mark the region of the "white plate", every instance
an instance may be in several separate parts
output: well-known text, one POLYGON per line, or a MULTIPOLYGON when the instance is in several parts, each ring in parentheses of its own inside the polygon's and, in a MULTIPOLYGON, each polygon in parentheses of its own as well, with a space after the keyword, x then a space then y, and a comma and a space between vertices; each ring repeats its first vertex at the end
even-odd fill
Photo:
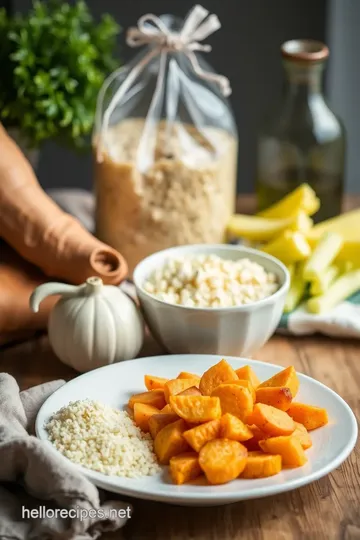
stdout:
MULTIPOLYGON (((310 483, 324 476, 340 465, 348 456, 355 445, 357 437, 357 423, 354 415, 348 405, 334 392, 322 384, 307 376, 299 374, 300 390, 296 400, 327 408, 330 424, 311 433, 313 447, 307 451, 308 463, 300 468, 286 470, 275 476, 263 479, 249 480, 240 479, 220 486, 173 485, 169 479, 166 466, 158 475, 136 479, 108 476, 74 465, 94 484, 111 492, 123 494, 139 498, 192 506, 207 506, 225 504, 243 500, 272 495, 291 490, 310 483)), ((181 370, 200 374, 222 358, 218 355, 169 355, 137 359, 107 366, 82 375, 63 386, 47 399, 38 413, 36 424, 37 437, 44 440, 48 439, 44 426, 52 414, 71 401, 88 398, 98 400, 114 407, 123 408, 132 394, 144 391, 144 374, 151 374, 174 379, 181 370)), ((226 357, 235 369, 250 363, 260 380, 265 380, 283 368, 279 366, 252 360, 226 357)), ((48 442, 53 452, 59 452, 48 442)))

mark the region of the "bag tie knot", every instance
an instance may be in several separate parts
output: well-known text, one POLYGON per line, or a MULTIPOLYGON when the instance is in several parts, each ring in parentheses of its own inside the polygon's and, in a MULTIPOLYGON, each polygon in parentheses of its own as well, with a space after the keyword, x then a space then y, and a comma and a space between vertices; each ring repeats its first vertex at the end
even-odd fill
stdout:
MULTIPOLYGON (((103 159, 102 144, 105 138, 105 134, 110 123, 110 118, 117 105, 122 99, 140 74, 153 58, 160 55, 160 64, 156 87, 152 102, 152 107, 156 103, 164 83, 166 54, 170 52, 181 52, 188 58, 193 70, 200 79, 215 83, 226 98, 232 93, 229 81, 225 76, 205 70, 199 63, 195 51, 211 52, 211 45, 199 43, 222 26, 216 14, 209 15, 209 11, 199 5, 195 5, 186 18, 180 32, 171 31, 160 18, 153 14, 146 14, 139 19, 136 27, 129 28, 127 35, 127 44, 131 47, 140 47, 144 45, 150 46, 150 50, 138 63, 134 65, 110 101, 104 113, 102 126, 100 132, 100 138, 97 150, 97 159, 100 163, 103 159)), ((121 72, 122 68, 114 72, 106 79, 98 97, 96 124, 100 125, 100 117, 107 90, 113 81, 121 72)))
POLYGON ((215 14, 209 15, 209 11, 197 4, 191 11, 184 22, 182 29, 178 32, 170 30, 160 18, 153 14, 146 14, 139 19, 137 27, 130 27, 127 33, 127 44, 131 47, 140 47, 144 45, 152 45, 157 48, 159 53, 162 51, 169 52, 181 52, 187 56, 196 74, 202 79, 216 83, 225 97, 231 95, 231 87, 228 79, 224 76, 205 71, 199 64, 194 53, 195 51, 207 52, 211 52, 211 45, 199 43, 222 26, 218 18, 215 14))

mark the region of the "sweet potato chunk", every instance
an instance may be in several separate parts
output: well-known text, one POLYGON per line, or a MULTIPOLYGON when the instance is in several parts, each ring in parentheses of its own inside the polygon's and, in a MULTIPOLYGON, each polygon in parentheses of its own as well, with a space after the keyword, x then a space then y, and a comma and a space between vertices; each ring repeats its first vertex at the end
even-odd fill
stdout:
POLYGON ((256 390, 256 402, 265 404, 270 405, 285 412, 289 408, 292 400, 292 395, 290 389, 286 387, 267 387, 261 388, 261 387, 256 390))
POLYGON ((177 375, 177 379, 196 379, 197 381, 197 386, 199 385, 201 377, 199 375, 188 372, 180 372, 178 376, 177 375))
POLYGON ((238 379, 240 380, 232 381, 231 385, 232 384, 236 384, 248 389, 250 392, 252 396, 253 401, 255 404, 256 394, 255 390, 251 382, 245 379, 238 379))
POLYGON ((259 478, 263 478, 275 475, 281 471, 282 461, 281 455, 275 455, 265 454, 260 451, 255 451, 253 452, 248 452, 248 456, 245 467, 243 471, 240 475, 241 478, 250 479, 259 478))
POLYGON ((239 379, 244 379, 250 381, 252 385, 255 389, 260 385, 260 381, 253 370, 249 365, 246 365, 236 370, 235 371, 239 379))
POLYGON ((230 382, 234 380, 238 380, 238 376, 230 365, 223 359, 218 363, 208 369, 202 376, 200 382, 199 388, 202 394, 210 396, 215 388, 219 385, 223 383, 230 382))
POLYGON ((154 414, 159 413, 159 410, 153 406, 142 403, 136 402, 138 403, 134 403, 134 421, 137 426, 144 432, 149 432, 149 420, 154 414))
POLYGON ((205 475, 202 473, 200 476, 195 479, 188 482, 189 485, 202 486, 209 486, 210 484, 207 479, 205 475))
POLYGON ((169 463, 170 458, 183 452, 190 450, 190 449, 186 441, 183 437, 183 433, 187 428, 187 424, 182 418, 173 423, 166 425, 157 435, 154 442, 154 450, 159 462, 164 465, 169 463))
POLYGON ((303 465, 307 462, 307 458, 299 440, 296 437, 292 436, 286 436, 272 437, 258 443, 264 452, 272 454, 280 454, 282 458, 282 464, 291 467, 299 467, 303 465))
POLYGON ((199 383, 196 379, 170 379, 164 386, 164 393, 166 402, 169 403, 170 399, 170 396, 179 394, 188 388, 195 386, 199 383))
POLYGON ((245 467, 247 458, 247 449, 239 442, 226 439, 214 439, 205 444, 200 451, 199 456, 199 463, 206 476, 208 481, 212 484, 222 484, 231 481, 238 477, 245 467))
POLYGON ((286 368, 267 380, 261 383, 258 388, 273 387, 285 387, 289 388, 293 398, 295 397, 298 391, 299 387, 299 382, 294 366, 290 366, 286 368))
POLYGON ((174 412, 170 405, 168 404, 166 404, 165 407, 163 407, 160 411, 160 413, 172 413, 174 412))
POLYGON ((145 385, 148 390, 163 389, 164 386, 168 379, 150 375, 145 375, 144 377, 144 381, 145 385))
POLYGON ((184 432, 183 436, 190 446, 197 452, 209 441, 218 437, 219 435, 220 420, 216 419, 199 425, 192 428, 184 432))
POLYGON ((174 413, 159 413, 154 415, 150 417, 148 424, 149 429, 151 436, 153 440, 155 439, 157 434, 167 425, 176 421, 180 418, 174 413))
POLYGON ((252 434, 252 438, 243 442, 244 446, 249 450, 247 451, 256 451, 260 450, 259 442, 260 440, 264 440, 269 437, 266 433, 265 433, 259 428, 255 425, 254 424, 250 425, 246 426, 251 430, 252 434))
POLYGON ((170 396, 170 404, 174 412, 179 416, 190 423, 201 423, 216 419, 221 417, 221 412, 220 401, 218 397, 200 396, 170 396))
POLYGON ((254 407, 252 414, 248 417, 247 421, 250 425, 252 423, 258 426, 264 432, 273 437, 283 435, 290 435, 295 430, 295 426, 294 422, 287 413, 276 408, 262 403, 257 403, 254 407))
POLYGON ((184 390, 177 394, 175 395, 181 396, 194 395, 201 396, 201 393, 199 389, 195 386, 192 386, 184 390))
POLYGON ((292 435, 293 436, 297 438, 300 442, 304 450, 309 449, 312 445, 312 441, 310 436, 306 428, 301 423, 295 422, 294 422, 296 427, 292 435))
POLYGON ((300 423, 304 425, 307 430, 312 430, 328 424, 328 418, 327 411, 323 408, 305 404, 295 402, 291 404, 287 412, 295 421, 300 423))
POLYGON ((146 392, 141 393, 131 396, 129 400, 128 405, 133 410, 135 403, 141 403, 153 406, 160 410, 166 405, 164 394, 164 390, 160 389, 156 389, 158 390, 153 390, 146 392))
POLYGON ((222 438, 226 438, 240 442, 248 440, 252 438, 253 434, 249 427, 245 424, 238 418, 230 413, 226 413, 221 417, 220 424, 219 436, 222 438))
POLYGON ((221 409, 223 414, 228 413, 232 414, 240 419, 244 421, 253 409, 253 401, 252 396, 249 390, 241 385, 229 383, 225 383, 217 386, 212 392, 212 396, 220 398, 221 409))
POLYGON ((191 481, 198 477, 202 474, 202 470, 199 464, 199 460, 197 452, 187 452, 172 457, 170 460, 170 474, 172 479, 175 484, 182 484, 191 481))

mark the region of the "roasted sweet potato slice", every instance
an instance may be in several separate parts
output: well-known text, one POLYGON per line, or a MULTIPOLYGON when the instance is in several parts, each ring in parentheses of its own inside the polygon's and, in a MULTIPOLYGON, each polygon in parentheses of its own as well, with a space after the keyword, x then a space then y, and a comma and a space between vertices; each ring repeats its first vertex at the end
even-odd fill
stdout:
POLYGON ((192 428, 184 432, 183 436, 191 447, 197 452, 209 441, 219 436, 220 419, 216 419, 199 425, 192 428))
POLYGON ((169 404, 170 396, 179 394, 188 388, 195 386, 196 387, 198 383, 197 379, 170 379, 164 386, 164 393, 166 402, 169 404))
POLYGON ((259 451, 260 449, 259 442, 260 440, 264 440, 269 437, 268 434, 264 433, 260 428, 253 424, 251 425, 247 425, 247 426, 251 431, 253 435, 251 439, 244 441, 243 440, 244 447, 245 445, 248 450, 249 451, 259 451))
POLYGON ((296 437, 292 436, 286 436, 272 437, 258 443, 264 452, 272 454, 277 454, 281 455, 283 465, 291 467, 299 467, 305 464, 307 460, 304 450, 299 440, 296 437))
POLYGON ((151 375, 145 375, 144 377, 144 381, 145 385, 148 390, 163 389, 164 386, 168 379, 155 376, 151 375))
POLYGON ((260 403, 256 403, 252 413, 247 419, 247 423, 256 425, 264 432, 273 437, 283 435, 290 435, 295 429, 295 424, 291 417, 285 412, 268 405, 260 403))
POLYGON ((183 484, 187 482, 191 481, 198 477, 202 474, 202 470, 199 464, 199 458, 197 452, 187 452, 172 457, 170 460, 170 474, 172 479, 175 484, 183 484))
POLYGON ((229 383, 225 383, 217 386, 212 392, 212 396, 220 398, 221 409, 223 414, 228 413, 232 414, 244 421, 253 410, 253 401, 252 396, 249 390, 241 385, 229 383))
POLYGON ((289 408, 292 401, 292 395, 290 389, 286 387, 267 387, 261 388, 261 387, 256 390, 256 402, 265 404, 270 405, 285 412, 289 408))
POLYGON ((300 442, 304 450, 309 449, 312 445, 312 441, 310 436, 306 428, 301 423, 295 422, 294 422, 296 427, 295 428, 294 433, 293 431, 292 436, 296 437, 300 442))
POLYGON ((253 438, 253 434, 249 427, 245 424, 237 417, 229 413, 225 413, 221 418, 220 423, 219 437, 234 440, 241 442, 246 441, 253 438))
POLYGON ((133 410, 135 403, 141 403, 153 406, 160 410, 166 405, 164 394, 164 390, 160 389, 156 389, 158 390, 154 390, 137 394, 131 396, 129 400, 128 405, 133 410))
POLYGON ((210 484, 207 479, 205 475, 202 473, 200 476, 195 479, 188 482, 189 485, 200 486, 209 486, 210 484))
POLYGON ((137 426, 144 432, 149 432, 149 420, 154 414, 159 413, 159 410, 153 406, 142 403, 134 403, 134 421, 137 426))
POLYGON ((252 396, 253 402, 255 403, 256 396, 256 392, 251 382, 245 379, 240 379, 232 382, 231 384, 236 384, 248 389, 250 392, 252 396))
POLYGON ((168 404, 166 404, 165 407, 163 407, 160 411, 160 413, 172 413, 174 412, 170 405, 168 404))
POLYGON ((170 404, 174 412, 180 417, 190 423, 201 423, 216 419, 221 417, 221 412, 220 401, 218 397, 200 396, 179 396, 170 396, 170 404))
POLYGON ((259 385, 257 389, 261 388, 270 387, 285 387, 289 388, 293 398, 295 397, 298 391, 299 387, 299 382, 294 366, 289 366, 275 375, 269 379, 263 382, 259 385))
POLYGON ((223 383, 230 382, 234 380, 238 380, 238 376, 230 365, 223 359, 218 363, 208 369, 202 376, 200 382, 199 388, 202 394, 210 396, 215 388, 219 385, 223 383))
POLYGON ((192 386, 182 391, 175 395, 181 396, 194 395, 200 396, 202 395, 199 389, 195 386, 192 386))
POLYGON ((201 377, 199 375, 188 372, 183 371, 182 373, 181 371, 177 377, 177 379, 197 379, 198 382, 197 385, 198 386, 200 382, 201 377))
POLYGON ((157 435, 165 426, 180 419, 175 413, 160 413, 162 412, 152 415, 149 420, 148 425, 151 436, 154 441, 157 435))
POLYGON ((205 444, 200 451, 199 456, 199 463, 210 484, 222 484, 231 481, 238 477, 245 467, 247 458, 247 449, 239 442, 226 439, 214 439, 205 444))
POLYGON ((255 451, 251 452, 248 452, 248 455, 245 467, 239 477, 247 479, 263 478, 271 476, 277 474, 281 471, 282 463, 282 459, 281 455, 274 455, 266 454, 261 451, 255 451))
POLYGON ((287 412, 295 421, 300 423, 304 425, 306 429, 310 431, 325 425, 328 423, 328 415, 326 409, 314 406, 301 403, 293 402, 290 406, 287 412))
POLYGON ((162 464, 168 464, 171 457, 190 450, 189 446, 183 436, 183 432, 187 430, 187 423, 182 419, 180 419, 167 425, 156 435, 154 443, 154 450, 159 462, 162 464))
POLYGON ((260 385, 260 381, 253 370, 249 365, 246 365, 236 370, 235 371, 239 379, 244 379, 250 381, 252 385, 255 389, 260 385))

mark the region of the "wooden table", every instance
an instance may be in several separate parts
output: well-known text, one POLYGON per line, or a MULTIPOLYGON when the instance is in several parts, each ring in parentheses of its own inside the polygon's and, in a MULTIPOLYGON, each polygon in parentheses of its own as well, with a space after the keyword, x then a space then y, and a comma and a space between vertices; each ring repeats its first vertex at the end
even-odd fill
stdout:
MULTIPOLYGON (((102 540, 271 540, 360 540, 360 445, 358 441, 354 451, 345 463, 328 476, 308 486, 274 497, 210 508, 188 508, 132 499, 135 513, 124 529, 116 533, 104 535, 102 540)), ((359 422, 360 415, 360 341, 331 339, 323 337, 292 337, 274 336, 256 355, 257 359, 286 366, 292 364, 301 372, 310 375, 333 389, 348 402, 359 422)), ((22 389, 57 378, 70 379, 76 375, 74 371, 60 363, 50 350, 47 338, 43 337, 0 350, 0 370, 13 374, 22 389)), ((157 354, 160 348, 149 338, 140 356, 157 354)), ((354 198, 351 205, 360 205, 360 199, 354 198)), ((245 198, 247 210, 250 206, 249 200, 245 198)))

